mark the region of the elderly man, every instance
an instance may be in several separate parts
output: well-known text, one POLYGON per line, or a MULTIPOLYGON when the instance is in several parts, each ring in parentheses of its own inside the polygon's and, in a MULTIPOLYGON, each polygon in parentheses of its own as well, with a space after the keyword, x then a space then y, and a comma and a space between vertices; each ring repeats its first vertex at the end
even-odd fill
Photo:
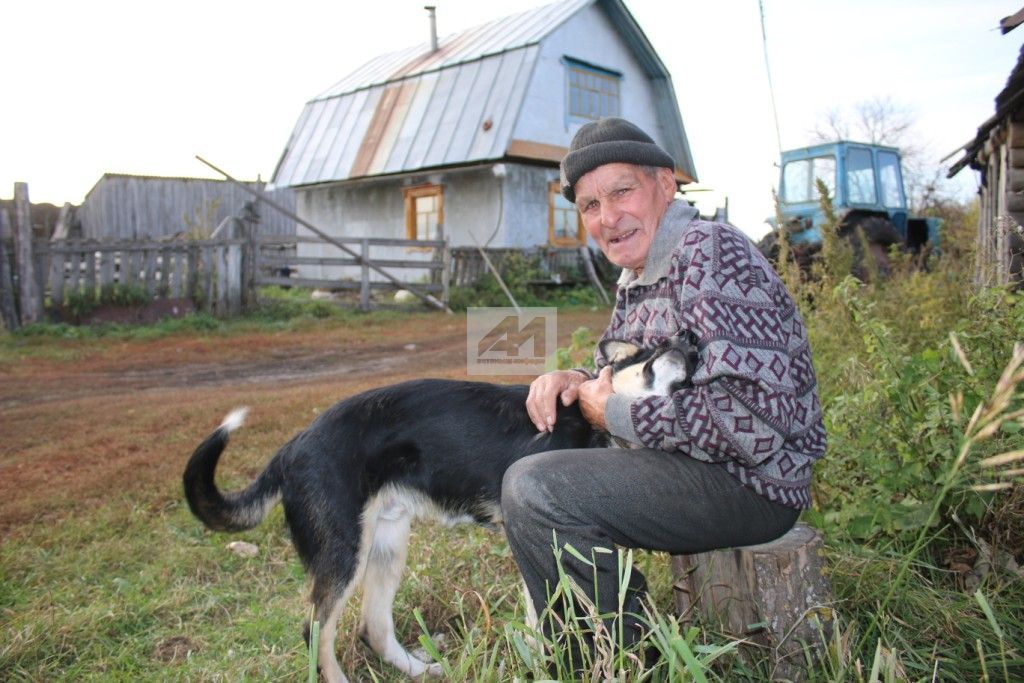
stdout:
MULTIPOLYGON (((507 536, 536 611, 542 613, 558 575, 552 544, 569 545, 595 563, 592 568, 564 551, 560 559, 567 574, 594 599, 599 611, 607 615, 618 609, 617 555, 593 550, 621 546, 686 554, 771 541, 788 531, 810 501, 811 464, 825 453, 825 436, 805 327, 793 302, 774 270, 744 235, 730 225, 701 221, 696 210, 677 198, 673 159, 639 128, 623 119, 611 118, 586 124, 577 132, 561 165, 562 193, 577 206, 588 233, 612 263, 622 267, 614 311, 604 337, 628 340, 645 347, 686 331, 697 337, 700 360, 691 386, 672 394, 632 400, 613 394, 607 360, 596 351, 597 377, 580 370, 550 372, 533 381, 526 408, 538 430, 552 430, 557 400, 567 405, 577 400, 589 422, 640 448, 552 451, 520 460, 505 474, 501 501, 507 536)), ((633 568, 624 611, 639 614, 645 581, 633 568)), ((626 641, 639 637, 638 621, 627 617, 626 641)))

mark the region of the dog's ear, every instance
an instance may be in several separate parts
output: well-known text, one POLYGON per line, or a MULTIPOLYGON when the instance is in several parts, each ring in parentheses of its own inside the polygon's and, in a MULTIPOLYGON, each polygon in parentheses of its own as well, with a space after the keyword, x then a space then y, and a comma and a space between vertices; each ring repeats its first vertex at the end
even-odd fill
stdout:
POLYGON ((639 346, 624 340, 609 339, 601 342, 599 346, 602 354, 610 365, 621 362, 634 356, 642 350, 639 346))
POLYGON ((669 352, 677 355, 684 361, 686 372, 686 380, 691 381, 697 365, 699 361, 698 339, 694 333, 683 330, 681 334, 677 334, 670 338, 665 342, 669 352))

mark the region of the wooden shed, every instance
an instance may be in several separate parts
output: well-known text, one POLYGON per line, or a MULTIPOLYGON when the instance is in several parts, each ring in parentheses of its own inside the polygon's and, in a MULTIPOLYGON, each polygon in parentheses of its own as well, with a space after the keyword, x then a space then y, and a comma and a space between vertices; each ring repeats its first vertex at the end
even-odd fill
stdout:
MULTIPOLYGON (((968 166, 980 173, 980 211, 976 247, 975 283, 979 286, 1000 285, 1015 282, 1019 287, 1024 256, 1024 234, 1021 227, 1024 223, 1024 45, 1004 89, 995 97, 995 113, 979 127, 975 138, 963 147, 964 155, 951 166, 947 177, 952 177, 968 166)), ((1024 21, 1024 9, 1001 21, 1004 35, 1024 21)))
MULTIPOLYGON (((88 193, 78 211, 82 237, 89 239, 112 240, 140 240, 161 239, 177 235, 208 235, 228 217, 240 215, 246 202, 253 200, 251 194, 227 181, 200 178, 145 176, 105 173, 88 193)), ((294 221, 268 208, 260 211, 259 233, 275 235, 295 235, 294 221)), ((266 193, 268 197, 290 209, 294 209, 294 193, 286 187, 266 193)), ((253 188, 263 188, 263 182, 253 181, 245 184, 253 188)))

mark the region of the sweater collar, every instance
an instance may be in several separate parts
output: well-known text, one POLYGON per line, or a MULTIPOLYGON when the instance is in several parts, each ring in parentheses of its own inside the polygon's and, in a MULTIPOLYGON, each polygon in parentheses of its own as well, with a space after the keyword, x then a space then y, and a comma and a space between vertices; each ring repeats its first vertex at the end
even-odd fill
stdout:
POLYGON ((652 240, 641 275, 637 277, 633 269, 623 268, 617 283, 620 287, 629 287, 641 285, 650 285, 667 276, 671 268, 673 250, 680 240, 689 222, 699 215, 697 209, 680 200, 674 200, 667 209, 652 240))

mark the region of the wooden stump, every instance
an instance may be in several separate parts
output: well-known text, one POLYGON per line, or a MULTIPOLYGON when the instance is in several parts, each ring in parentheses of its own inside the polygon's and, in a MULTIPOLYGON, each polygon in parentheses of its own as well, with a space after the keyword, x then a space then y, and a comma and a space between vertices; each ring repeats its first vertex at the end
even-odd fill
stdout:
POLYGON ((823 540, 817 530, 798 523, 791 531, 775 541, 760 545, 673 557, 674 587, 678 612, 684 621, 689 621, 699 614, 707 623, 720 625, 724 632, 771 650, 772 680, 804 680, 807 652, 820 653, 831 637, 832 617, 832 596, 830 584, 822 571, 822 562, 818 553, 823 540))

